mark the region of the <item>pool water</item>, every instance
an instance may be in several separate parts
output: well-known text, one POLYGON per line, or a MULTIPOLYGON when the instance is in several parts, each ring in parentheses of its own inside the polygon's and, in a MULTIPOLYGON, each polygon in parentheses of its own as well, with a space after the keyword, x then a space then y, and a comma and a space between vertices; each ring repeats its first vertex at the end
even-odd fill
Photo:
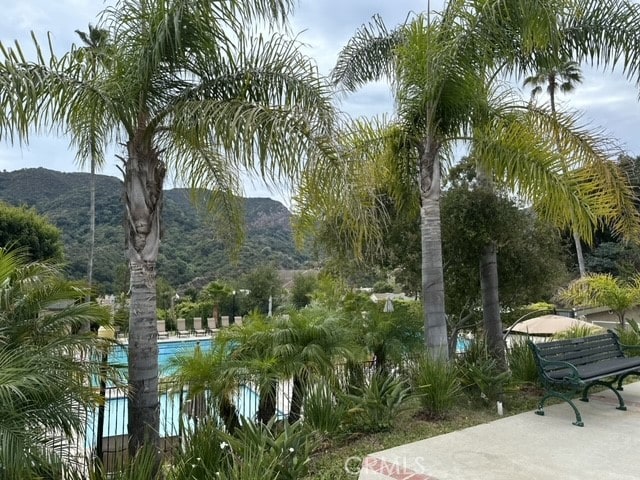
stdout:
MULTIPOLYGON (((189 354, 193 353, 197 345, 203 351, 210 351, 212 344, 212 339, 186 339, 184 340, 174 340, 158 342, 158 363, 161 376, 166 376, 170 374, 168 367, 170 359, 179 354, 189 354)), ((126 369, 128 362, 128 346, 125 344, 114 347, 111 351, 109 357, 109 364, 116 366, 120 366, 126 369)))
MULTIPOLYGON (((167 437, 179 436, 183 429, 193 423, 193 418, 189 416, 186 404, 189 397, 186 390, 179 391, 171 390, 159 394, 160 412, 160 437, 167 437)), ((109 392, 105 404, 103 437, 114 437, 127 434, 128 412, 128 399, 112 385, 108 383, 107 388, 109 392)), ((169 360, 179 354, 190 354, 194 352, 197 346, 203 351, 210 351, 213 342, 209 339, 184 339, 186 340, 162 341, 158 343, 158 361, 161 377, 169 375, 169 360)), ((242 385, 233 396, 233 402, 241 415, 250 418, 255 418, 257 412, 259 400, 258 394, 248 385, 242 385)), ((86 449, 91 449, 97 444, 97 428, 98 408, 87 413, 86 449)), ((109 364, 120 367, 126 372, 128 360, 128 349, 126 343, 112 348, 108 358, 109 364)))

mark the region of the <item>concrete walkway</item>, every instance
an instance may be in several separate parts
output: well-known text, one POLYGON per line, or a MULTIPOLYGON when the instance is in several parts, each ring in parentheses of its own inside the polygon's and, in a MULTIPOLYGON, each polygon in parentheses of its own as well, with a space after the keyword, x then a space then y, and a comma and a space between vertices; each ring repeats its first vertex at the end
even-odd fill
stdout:
POLYGON ((575 418, 572 409, 565 403, 545 407, 545 417, 529 412, 497 420, 492 422, 371 454, 365 458, 359 476, 359 480, 516 480, 569 479, 628 480, 640 478, 640 382, 626 385, 622 395, 629 410, 623 411, 616 410, 617 402, 612 392, 604 391, 591 395, 589 403, 577 402, 585 427, 571 425, 575 418))

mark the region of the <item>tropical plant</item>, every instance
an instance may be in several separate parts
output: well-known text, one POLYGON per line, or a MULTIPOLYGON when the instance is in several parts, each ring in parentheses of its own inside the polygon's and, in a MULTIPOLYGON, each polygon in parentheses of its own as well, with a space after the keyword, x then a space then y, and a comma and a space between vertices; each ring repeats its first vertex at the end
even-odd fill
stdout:
POLYGON ((559 332, 553 335, 553 339, 556 340, 563 339, 582 338, 603 333, 603 329, 601 327, 594 325, 574 325, 568 329, 559 332))
POLYGON ((189 399, 195 403, 208 399, 204 412, 200 412, 200 423, 210 421, 216 424, 218 417, 223 423, 227 432, 233 433, 240 424, 240 415, 233 401, 234 396, 242 384, 242 378, 229 374, 226 365, 230 355, 231 346, 221 338, 212 342, 211 348, 204 351, 198 347, 190 354, 178 354, 170 358, 166 368, 175 384, 188 386, 189 399))
POLYGON ((199 296, 202 300, 210 302, 213 304, 213 308, 212 317, 215 324, 208 327, 213 328, 220 327, 220 305, 222 301, 232 295, 232 289, 228 286, 220 282, 213 281, 206 285, 204 289, 200 292, 199 296))
POLYGON ((395 418, 407 405, 408 401, 411 397, 411 388, 406 379, 394 376, 387 373, 375 371, 363 386, 353 388, 354 393, 342 394, 343 400, 349 402, 348 421, 352 428, 359 429, 370 432, 386 430, 392 426, 395 418))
MULTIPOLYGON (((629 319, 627 322, 627 328, 618 328, 617 333, 619 337, 621 343, 625 345, 636 346, 640 345, 640 326, 637 321, 633 319, 629 319)), ((640 356, 640 350, 636 349, 630 349, 625 352, 626 355, 633 356, 640 356)))
MULTIPOLYGON (((313 176, 299 197, 299 225, 313 227, 319 218, 330 223, 345 244, 350 244, 356 256, 361 254, 364 243, 377 248, 388 215, 380 211, 380 185, 384 182, 400 205, 411 204, 410 195, 414 192, 413 206, 420 209, 425 345, 432 356, 448 357, 440 226, 440 191, 444 159, 452 155, 456 141, 472 141, 472 157, 487 180, 499 181, 534 205, 539 214, 562 228, 573 222, 581 237, 589 240, 598 221, 614 221, 617 232, 633 233, 638 228, 638 214, 632 206, 632 194, 617 166, 607 161, 607 150, 601 146, 601 138, 587 134, 570 114, 551 116, 545 109, 524 104, 500 80, 512 73, 520 74, 573 48, 577 61, 587 57, 606 64, 612 61, 611 51, 630 54, 625 70, 634 76, 640 56, 622 33, 636 32, 638 22, 635 7, 621 1, 591 2, 587 5, 558 0, 547 0, 525 9, 520 2, 449 1, 438 17, 418 15, 394 30, 388 30, 379 17, 358 30, 341 52, 332 76, 336 84, 353 91, 368 82, 385 78, 392 80, 397 108, 396 122, 355 122, 337 139, 345 162, 345 168, 323 173, 322 182, 313 176), (570 174, 562 175, 562 164, 570 174)), ((489 242, 481 260, 485 326, 494 356, 503 357, 498 303, 495 242, 489 242)))
POLYGON ((277 425, 273 420, 267 424, 255 423, 249 419, 243 419, 243 425, 232 434, 221 431, 212 422, 188 436, 185 450, 179 454, 170 468, 167 476, 168 480, 206 480, 211 479, 240 480, 256 480, 266 478, 293 480, 300 479, 306 474, 309 457, 316 445, 315 435, 304 428, 301 423, 290 424, 286 422, 277 425))
POLYGON ((96 28, 108 30, 109 57, 97 67, 78 59, 75 46, 69 54, 58 56, 36 44, 37 58, 28 60, 22 47, 1 48, 0 81, 1 103, 0 128, 7 140, 25 143, 33 130, 72 134, 71 140, 80 152, 89 152, 92 145, 99 149, 116 140, 125 146, 123 157, 126 250, 130 268, 131 304, 129 371, 129 443, 132 454, 145 440, 157 444, 159 428, 155 276, 161 233, 162 190, 167 172, 172 170, 177 180, 201 189, 193 192, 209 192, 203 203, 224 213, 230 221, 218 223, 228 228, 226 238, 240 238, 239 217, 240 171, 262 176, 272 185, 282 181, 294 183, 296 175, 326 152, 334 111, 313 63, 298 51, 298 44, 277 33, 252 39, 253 23, 275 27, 284 25, 293 2, 286 0, 260 0, 256 2, 191 0, 121 0, 105 9, 96 28))
POLYGON ((78 333, 83 323, 108 324, 109 312, 93 303, 81 303, 87 290, 65 280, 55 264, 29 262, 26 253, 0 249, 0 435, 2 439, 0 451, 0 477, 5 478, 62 478, 62 472, 81 477, 76 465, 68 458, 66 448, 76 438, 84 434, 86 427, 86 417, 79 413, 84 409, 93 409, 100 400, 89 380, 99 373, 99 362, 95 361, 104 343, 91 333, 78 333))
POLYGON ((511 377, 511 372, 498 363, 496 359, 492 356, 486 341, 483 337, 476 337, 467 350, 457 361, 457 367, 462 385, 468 395, 474 400, 481 400, 484 402, 494 402, 501 399, 504 392, 504 388, 508 385, 511 377))
MULTIPOLYGON (((90 289, 93 283, 93 269, 95 249, 95 218, 96 170, 105 164, 102 143, 106 140, 97 135, 88 139, 88 143, 84 147, 87 151, 78 153, 81 165, 88 156, 90 167, 90 218, 89 241, 89 250, 87 272, 87 280, 90 289)), ((88 25, 88 32, 76 31, 85 46, 76 50, 80 61, 87 62, 89 75, 97 76, 96 71, 104 62, 108 61, 108 48, 109 31, 88 25)))
POLYGON ((418 397, 425 412, 430 418, 441 418, 454 406, 462 392, 462 389, 455 366, 446 361, 432 358, 426 355, 421 355, 409 374, 414 394, 418 397))
POLYGON ((583 278, 578 279, 569 284, 566 288, 560 290, 557 294, 558 299, 572 306, 597 307, 608 307, 616 314, 621 328, 625 327, 625 314, 634 307, 640 305, 640 276, 637 275, 628 281, 624 281, 609 274, 590 274, 583 278))
POLYGON ((525 339, 514 339, 512 336, 512 341, 507 350, 507 359, 512 381, 516 383, 529 384, 537 384, 539 376, 533 353, 527 344, 525 339))
POLYGON ((326 438, 334 438, 339 434, 345 423, 347 412, 347 406, 336 393, 331 383, 326 380, 321 378, 307 385, 307 390, 304 396, 304 426, 315 431, 320 435, 326 438))
POLYGON ((308 385, 317 378, 331 378, 334 373, 334 365, 338 362, 344 362, 354 357, 355 347, 351 338, 336 317, 322 307, 310 307, 300 311, 292 312, 288 318, 281 317, 276 320, 273 333, 273 353, 283 368, 283 378, 292 378, 292 390, 289 423, 299 420, 304 402, 304 396, 308 389, 308 385))
MULTIPOLYGON (((559 65, 540 70, 535 74, 524 79, 524 86, 531 85, 534 87, 531 92, 531 96, 532 100, 542 92, 542 85, 547 84, 546 90, 549 96, 551 115, 555 117, 556 113, 556 109, 555 96, 558 91, 565 93, 572 92, 575 88, 576 84, 581 83, 583 79, 579 64, 570 60, 564 60, 559 65)), ((580 276, 584 277, 586 274, 585 262, 580 237, 576 230, 572 229, 579 269, 580 276)))

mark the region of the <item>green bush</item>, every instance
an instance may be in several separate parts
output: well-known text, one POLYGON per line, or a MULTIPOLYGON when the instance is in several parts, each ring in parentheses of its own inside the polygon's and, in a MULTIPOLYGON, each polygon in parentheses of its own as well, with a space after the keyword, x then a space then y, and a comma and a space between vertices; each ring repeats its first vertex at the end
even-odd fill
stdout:
POLYGON ((538 373, 533 354, 531 350, 524 339, 515 339, 507 351, 508 364, 512 375, 512 380, 518 383, 537 383, 538 379, 538 373))
POLYGON ((569 339, 576 338, 582 338, 603 333, 603 328, 596 326, 588 326, 578 325, 572 327, 568 329, 557 333, 552 336, 553 340, 569 339))
MULTIPOLYGON (((627 322, 627 328, 618 327, 616 331, 619 337, 621 343, 625 345, 636 346, 640 346, 640 327, 636 321, 630 318, 627 322)), ((625 353, 630 356, 640 356, 640 349, 634 350, 629 349, 625 353)))
POLYGON ((310 385, 305 395, 304 410, 304 422, 305 426, 314 430, 326 437, 332 437, 339 433, 343 425, 347 411, 346 405, 337 398, 330 385, 326 380, 320 380, 314 384, 310 385))
POLYGON ((480 398, 485 401, 492 402, 498 399, 503 392, 510 379, 510 372, 501 371, 495 359, 492 358, 487 349, 485 341, 481 338, 476 338, 468 350, 465 355, 461 356, 458 362, 458 369, 462 385, 471 396, 474 399, 480 398))
POLYGON ((457 371, 453 365, 445 361, 430 358, 426 355, 422 355, 410 373, 412 386, 414 392, 418 397, 427 415, 436 418, 442 418, 450 408, 455 405, 462 391, 457 371))
POLYGON ((249 419, 244 419, 241 427, 235 430, 234 434, 230 435, 222 431, 212 422, 202 424, 188 439, 184 450, 174 462, 167 473, 167 480, 206 480, 213 479, 236 480, 260 480, 267 478, 286 480, 296 480, 302 478, 307 474, 309 457, 316 445, 316 437, 302 426, 300 422, 290 424, 286 422, 276 423, 274 419, 266 425, 253 422, 249 419))
POLYGON ((342 398, 346 400, 350 406, 348 411, 352 427, 369 432, 387 430, 393 425, 393 421, 406 405, 407 401, 410 397, 411 388, 405 379, 394 377, 376 370, 364 387, 354 387, 355 394, 342 394, 342 398))

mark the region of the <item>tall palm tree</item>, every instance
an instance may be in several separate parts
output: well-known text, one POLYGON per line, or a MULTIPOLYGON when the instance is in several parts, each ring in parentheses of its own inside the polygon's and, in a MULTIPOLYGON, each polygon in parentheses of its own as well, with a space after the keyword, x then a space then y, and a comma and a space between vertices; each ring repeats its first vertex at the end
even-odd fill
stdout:
MULTIPOLYGON (((549 96, 551 114, 555 117, 556 111, 555 96, 557 92, 568 93, 573 91, 578 83, 581 83, 583 79, 580 67, 576 62, 567 59, 557 66, 541 70, 531 76, 526 77, 524 81, 525 86, 530 85, 534 87, 531 92, 531 96, 532 100, 542 92, 542 86, 546 84, 547 86, 546 90, 549 96)), ((580 277, 584 277, 586 273, 584 258, 580 237, 575 229, 571 229, 574 240, 578 262, 580 277)))
POLYGON ((69 478, 82 477, 66 456, 65 445, 82 435, 86 427, 86 418, 80 414, 82 408, 93 409, 99 400, 88 380, 99 373, 99 363, 91 360, 98 357, 100 341, 95 334, 80 332, 80 327, 87 322, 106 324, 109 318, 109 312, 93 303, 80 303, 86 290, 65 280, 56 265, 42 263, 29 263, 25 255, 0 249, 0 436, 2 440, 0 450, 0 469, 2 478, 62 478, 62 472, 66 471, 69 478))
POLYGON ((129 430, 131 454, 146 440, 157 444, 159 428, 156 310, 156 265, 160 243, 163 187, 167 171, 189 186, 208 190, 207 205, 227 214, 229 233, 240 236, 240 172, 246 171, 264 177, 268 183, 293 182, 300 171, 326 152, 333 112, 323 81, 319 80, 314 63, 299 52, 297 43, 279 34, 250 38, 252 21, 275 27, 283 26, 293 3, 289 0, 259 0, 255 2, 194 0, 122 0, 104 10, 97 28, 109 31, 109 57, 98 70, 77 59, 76 50, 59 57, 38 47, 36 60, 27 60, 22 49, 1 47, 2 63, 0 67, 0 131, 12 142, 27 142, 30 129, 73 134, 73 142, 89 146, 94 139, 104 139, 105 144, 117 141, 124 147, 121 169, 124 177, 124 198, 126 254, 129 263, 131 296, 129 340, 129 430))
MULTIPOLYGON (((422 296, 424 307, 425 344, 431 355, 447 358, 447 335, 444 295, 439 202, 443 167, 457 141, 473 139, 474 155, 482 169, 539 206, 544 214, 563 226, 574 218, 581 237, 591 235, 593 224, 605 218, 619 220, 618 229, 637 229, 637 215, 631 207, 631 193, 616 167, 604 161, 606 152, 577 126, 575 118, 560 115, 554 120, 544 110, 519 106, 505 108, 495 88, 497 78, 511 74, 523 74, 544 59, 548 60, 564 54, 579 60, 588 57, 605 65, 614 61, 613 52, 626 53, 625 71, 630 75, 637 75, 640 55, 632 39, 640 27, 640 11, 637 6, 614 0, 575 3, 561 0, 547 0, 530 5, 523 2, 452 0, 435 20, 420 15, 394 30, 388 30, 379 18, 360 28, 340 53, 333 75, 334 82, 346 90, 353 91, 368 82, 386 78, 391 80, 396 101, 396 120, 381 134, 372 129, 346 132, 341 151, 350 169, 363 157, 387 159, 388 171, 401 173, 396 178, 405 191, 410 184, 419 190, 422 246, 422 296), (572 178, 563 181, 557 174, 559 160, 547 137, 553 132, 563 147, 572 152, 569 168, 574 169, 572 178), (599 176, 605 184, 592 189, 599 176), (531 131, 532 126, 544 129, 544 133, 531 131), (575 55, 568 55, 569 46, 575 55)), ((324 200, 313 194, 317 176, 302 193, 300 211, 326 208, 342 221, 339 225, 344 238, 357 244, 370 239, 371 210, 380 206, 375 199, 349 213, 360 222, 350 218, 330 203, 332 187, 323 190, 324 200)), ((327 171, 323 176, 333 185, 355 185, 354 178, 346 169, 334 175, 327 171)), ((367 177, 363 190, 347 194, 354 198, 374 192, 367 177)), ((487 288, 497 297, 497 280, 487 288)), ((493 318, 492 331, 499 331, 499 318, 493 318)))
MULTIPOLYGON (((88 152, 79 152, 78 156, 81 162, 88 154, 90 166, 90 211, 89 248, 87 272, 87 279, 89 290, 87 301, 91 300, 90 299, 93 282, 93 270, 95 251, 95 205, 96 183, 96 170, 104 164, 104 157, 102 154, 102 149, 98 144, 104 140, 94 137, 88 139, 88 152)), ((86 33, 76 29, 76 32, 86 47, 78 51, 79 55, 84 56, 90 64, 92 69, 99 68, 100 63, 106 59, 106 55, 102 51, 107 47, 108 37, 108 31, 96 28, 90 24, 86 33)), ((82 328, 88 330, 90 326, 86 325, 82 328)), ((95 71, 91 75, 95 75, 95 71)))

